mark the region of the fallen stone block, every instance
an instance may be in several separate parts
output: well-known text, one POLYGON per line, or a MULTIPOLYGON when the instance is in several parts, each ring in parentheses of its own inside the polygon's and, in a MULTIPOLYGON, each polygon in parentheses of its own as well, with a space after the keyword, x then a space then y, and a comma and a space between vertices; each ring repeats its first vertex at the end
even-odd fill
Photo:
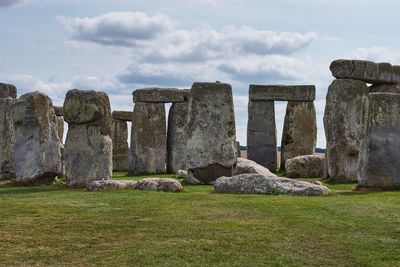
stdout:
POLYGON ((290 178, 318 178, 323 177, 324 171, 324 163, 325 155, 305 155, 303 156, 298 156, 293 158, 286 161, 286 176, 290 178))
POLYGON ((179 192, 183 191, 183 188, 179 181, 173 179, 165 178, 166 179, 158 178, 148 178, 137 181, 136 189, 140 190, 153 191, 175 192, 179 192))

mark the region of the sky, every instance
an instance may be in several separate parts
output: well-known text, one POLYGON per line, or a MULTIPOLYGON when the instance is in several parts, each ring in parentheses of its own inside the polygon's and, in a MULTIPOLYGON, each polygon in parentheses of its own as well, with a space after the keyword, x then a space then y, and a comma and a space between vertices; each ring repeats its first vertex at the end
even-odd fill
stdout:
MULTIPOLYGON (((132 93, 135 89, 155 86, 162 87, 190 88, 193 82, 208 82, 221 81, 232 85, 234 97, 237 138, 241 144, 246 144, 248 89, 250 84, 281 84, 285 85, 314 84, 317 90, 315 105, 317 113, 318 147, 325 147, 323 116, 327 89, 333 78, 329 70, 330 62, 338 58, 359 59, 400 64, 400 36, 397 29, 400 24, 400 1, 390 0, 373 1, 369 0, 305 0, 301 1, 289 0, 185 0, 144 1, 128 0, 0 0, 0 82, 16 84, 19 96, 32 91, 41 91, 51 97, 55 105, 62 105, 66 92, 72 88, 97 90, 108 92, 113 110, 133 110, 132 93)), ((276 102, 277 137, 280 142, 287 102, 276 102)))

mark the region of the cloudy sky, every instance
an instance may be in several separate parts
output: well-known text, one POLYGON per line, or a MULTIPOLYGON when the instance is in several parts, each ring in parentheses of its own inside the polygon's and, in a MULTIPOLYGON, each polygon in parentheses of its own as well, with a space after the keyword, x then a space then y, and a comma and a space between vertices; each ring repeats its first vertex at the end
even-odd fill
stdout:
MULTIPOLYGON (((154 0, 0 0, 0 81, 16 84, 19 95, 36 90, 41 91, 49 95, 57 105, 61 105, 67 90, 73 88, 102 90, 108 92, 113 109, 131 110, 133 106, 131 94, 134 89, 153 86, 187 88, 195 81, 220 81, 230 83, 234 91, 238 139, 242 144, 246 144, 247 105, 248 85, 252 83, 263 84, 315 84, 317 88, 318 146, 325 147, 325 141, 322 121, 326 91, 332 79, 329 69, 330 61, 339 58, 353 58, 377 61, 388 61, 394 64, 400 64, 400 36, 396 30, 400 22, 400 2, 393 0, 372 1, 368 0, 305 0, 301 1, 291 0, 154 0)), ((281 134, 286 102, 276 104, 276 115, 279 139, 281 134)))

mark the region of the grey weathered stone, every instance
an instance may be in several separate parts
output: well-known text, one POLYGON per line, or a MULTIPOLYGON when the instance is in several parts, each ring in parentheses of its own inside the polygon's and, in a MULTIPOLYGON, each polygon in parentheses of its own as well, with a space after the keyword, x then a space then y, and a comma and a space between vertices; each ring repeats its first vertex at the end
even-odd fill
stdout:
POLYGON ((57 126, 57 131, 60 142, 63 143, 64 126, 64 118, 61 116, 56 116, 57 126))
POLYGON ((260 165, 255 162, 248 159, 242 158, 238 158, 237 163, 237 168, 235 174, 235 175, 247 173, 255 173, 260 174, 266 176, 277 176, 271 172, 266 168, 260 165))
POLYGON ((326 177, 333 181, 342 182, 357 181, 358 163, 362 129, 362 102, 364 97, 368 95, 368 87, 364 82, 355 80, 345 79, 339 79, 333 81, 329 87, 326 99, 326 104, 324 118, 325 133, 327 142, 326 155, 325 161, 326 167, 326 177))
POLYGON ((7 97, 14 98, 14 100, 17 96, 17 90, 15 86, 11 84, 0 83, 0 98, 9 98, 7 97))
POLYGON ((296 85, 292 86, 278 85, 250 85, 249 92, 249 101, 315 101, 315 85, 296 85))
POLYGON ((316 112, 313 102, 300 102, 288 101, 282 136, 280 169, 285 169, 285 164, 286 160, 297 156, 314 154, 316 145, 317 137, 316 112))
POLYGON ((113 111, 112 114, 113 119, 116 120, 120 120, 130 122, 132 121, 133 112, 125 111, 113 111))
POLYGON ((325 155, 306 155, 302 156, 299 156, 286 160, 286 176, 290 178, 316 178, 323 177, 324 173, 324 163, 325 155))
POLYGON ((164 103, 173 102, 186 102, 188 99, 190 90, 183 89, 165 88, 145 88, 143 89, 138 89, 133 92, 133 102, 137 103, 138 102, 164 103))
POLYGON ((135 190, 137 185, 137 181, 127 180, 103 180, 101 181, 92 181, 87 183, 86 186, 87 190, 89 191, 110 190, 115 190, 126 189, 135 190))
POLYGON ((381 85, 373 85, 369 87, 369 92, 372 93, 376 92, 391 93, 400 93, 400 84, 383 84, 381 85))
POLYGON ((175 192, 179 192, 183 191, 183 188, 180 182, 174 179, 164 178, 165 179, 159 178, 148 178, 137 181, 136 189, 140 190, 153 191, 175 192))
POLYGON ((176 172, 176 176, 179 178, 186 178, 188 174, 186 170, 179 170, 176 172))
POLYGON ((241 157, 241 150, 240 146, 241 148, 240 142, 237 141, 236 144, 236 149, 238 158, 241 157))
POLYGON ((129 147, 127 139, 128 139, 128 127, 126 121, 112 119, 112 124, 111 133, 111 137, 113 144, 113 171, 127 171, 129 168, 129 147))
POLYGON ((8 97, 9 98, 0 98, 0 180, 3 179, 15 178, 15 166, 13 156, 14 143, 15 143, 14 129, 12 115, 12 107, 16 99, 8 97))
POLYGON ((400 94, 390 93, 371 93, 366 100, 364 108, 365 112, 364 119, 363 139, 360 154, 360 171, 358 177, 358 181, 361 186, 370 187, 378 187, 383 188, 400 187, 400 98, 400 94))
POLYGON ((334 77, 339 79, 340 78, 360 80, 367 83, 378 84, 390 83, 388 84, 400 83, 400 66, 393 66, 388 63, 375 63, 370 61, 358 60, 352 60, 340 59, 332 62, 330 66, 330 69, 334 77))
POLYGON ((276 130, 274 101, 249 101, 248 110, 247 140, 247 158, 273 171, 277 169, 277 145, 276 130))
POLYGON ((179 170, 186 170, 186 164, 187 150, 186 146, 187 144, 188 126, 188 102, 182 102, 180 103, 173 103, 169 111, 168 121, 167 142, 167 173, 174 173, 179 170))
POLYGON ((236 151, 236 136, 232 89, 229 84, 217 83, 194 83, 192 87, 189 99, 189 120, 187 148, 187 159, 188 179, 193 178, 203 183, 207 184, 222 176, 230 176, 235 172, 237 158, 236 151))
POLYGON ((107 94, 103 92, 98 92, 91 90, 88 91, 82 90, 73 89, 68 91, 64 104, 63 108, 64 112, 64 119, 68 124, 81 125, 88 125, 100 126, 101 133, 104 135, 110 135, 111 131, 111 115, 110 104, 109 99, 107 94))
POLYGON ((327 187, 311 183, 287 178, 277 177, 270 177, 257 174, 242 174, 232 177, 222 177, 216 180, 214 186, 215 193, 244 194, 279 194, 302 195, 307 196, 326 195, 332 192, 327 187))
POLYGON ((51 99, 43 93, 37 92, 22 95, 13 106, 13 119, 15 134, 14 156, 17 182, 30 185, 39 184, 49 184, 53 182, 57 176, 62 174, 61 150, 62 145, 58 137, 56 116, 54 110, 51 99))
POLYGON ((109 100, 107 94, 103 92, 89 91, 83 91, 74 89, 67 92, 64 104, 64 118, 69 125, 68 130, 65 147, 65 165, 68 187, 85 187, 88 182, 93 181, 109 180, 112 176, 112 141, 110 137, 111 129, 111 112, 109 100))
POLYGON ((64 116, 64 111, 62 106, 54 106, 54 108, 56 116, 64 116))
POLYGON ((134 105, 133 119, 134 123, 132 123, 131 133, 129 174, 134 175, 149 173, 165 173, 166 153, 166 118, 164 104, 160 103, 145 103, 139 102, 134 105))

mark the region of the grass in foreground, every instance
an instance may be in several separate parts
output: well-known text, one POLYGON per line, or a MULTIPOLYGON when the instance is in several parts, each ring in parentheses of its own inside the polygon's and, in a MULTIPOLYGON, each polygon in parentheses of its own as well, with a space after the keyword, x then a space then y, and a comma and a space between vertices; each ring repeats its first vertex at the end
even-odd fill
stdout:
MULTIPOLYGON (((185 185, 185 192, 176 194, 171 193, 130 191, 126 190, 93 192, 67 189, 60 183, 53 186, 30 187, 12 187, 6 184, 0 185, 0 266, 26 265, 111 266, 205 266, 209 265, 228 266, 333 266, 394 266, 400 264, 400 192, 355 193, 351 191, 356 184, 325 184, 338 192, 334 196, 326 197, 265 196, 257 195, 221 195, 212 193, 212 186, 197 186, 185 185)), ((144 177, 126 177, 126 173, 114 173, 114 179, 139 179, 144 177)), ((174 175, 164 175, 161 177, 174 177, 174 175)))

